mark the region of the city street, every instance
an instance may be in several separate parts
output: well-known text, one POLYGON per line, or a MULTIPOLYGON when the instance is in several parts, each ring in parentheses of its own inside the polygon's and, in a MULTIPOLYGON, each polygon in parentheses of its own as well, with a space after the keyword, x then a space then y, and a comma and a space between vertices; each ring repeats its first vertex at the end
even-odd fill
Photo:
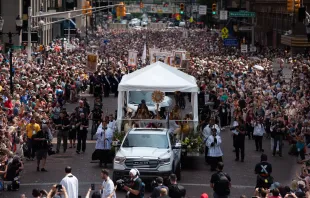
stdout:
MULTIPOLYGON (((79 179, 79 193, 83 198, 92 183, 96 183, 96 190, 100 187, 101 180, 99 162, 91 162, 91 156, 95 146, 95 141, 88 140, 86 154, 77 155, 74 149, 69 149, 66 153, 62 153, 48 157, 46 169, 49 171, 46 173, 36 172, 36 161, 25 161, 25 169, 21 175, 21 186, 19 191, 15 192, 2 192, 2 197, 11 198, 17 198, 20 194, 25 193, 27 197, 32 197, 31 194, 33 188, 42 189, 49 191, 52 185, 59 183, 64 175, 64 170, 65 166, 71 166, 73 170, 73 174, 79 179)), ((256 177, 254 173, 254 166, 260 159, 260 153, 255 151, 254 140, 250 140, 246 139, 246 154, 244 163, 234 161, 235 155, 233 151, 231 133, 226 129, 221 135, 223 140, 222 147, 224 155, 223 159, 225 164, 224 170, 232 177, 232 184, 231 197, 236 198, 243 194, 250 198, 253 194, 256 177)), ((194 198, 199 197, 203 192, 207 192, 210 196, 213 190, 209 187, 209 183, 212 173, 209 166, 205 165, 203 156, 198 157, 190 157, 186 160, 187 164, 183 164, 182 177, 181 184, 184 185, 187 191, 187 197, 194 198)), ((286 141, 284 147, 283 157, 271 157, 270 140, 264 140, 263 146, 273 166, 273 175, 276 181, 285 184, 290 184, 291 177, 295 175, 296 167, 296 158, 288 155, 288 144, 286 141)), ((109 98, 104 98, 104 108, 109 114, 114 113, 117 107, 117 100, 111 94, 109 98)), ((77 104, 69 104, 65 106, 70 113, 77 104)), ((121 192, 117 192, 117 197, 124 197, 125 193, 121 192)), ((91 106, 93 106, 93 98, 87 96, 91 106)), ((108 168, 112 173, 112 165, 109 163, 108 168)))

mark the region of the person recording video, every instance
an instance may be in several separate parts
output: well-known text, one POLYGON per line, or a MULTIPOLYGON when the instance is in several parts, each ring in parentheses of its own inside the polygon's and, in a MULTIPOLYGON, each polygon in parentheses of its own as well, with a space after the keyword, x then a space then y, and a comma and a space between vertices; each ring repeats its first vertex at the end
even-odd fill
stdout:
POLYGON ((141 195, 143 192, 142 185, 142 181, 139 177, 139 171, 136 169, 131 169, 129 173, 130 177, 130 186, 124 186, 123 189, 127 191, 127 197, 130 198, 138 198, 142 197, 141 195))

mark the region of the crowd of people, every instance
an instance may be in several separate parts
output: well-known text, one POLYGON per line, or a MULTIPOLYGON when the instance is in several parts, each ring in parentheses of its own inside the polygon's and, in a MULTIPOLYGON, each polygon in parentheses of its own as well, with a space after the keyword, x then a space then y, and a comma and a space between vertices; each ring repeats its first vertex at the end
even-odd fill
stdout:
MULTIPOLYGON (((301 56, 291 58, 285 50, 275 50, 257 46, 258 53, 242 54, 238 49, 224 47, 216 32, 203 30, 190 30, 188 39, 182 39, 182 30, 178 29, 155 30, 143 29, 141 30, 116 30, 102 31, 90 36, 88 46, 84 40, 71 39, 70 43, 77 47, 73 50, 48 51, 34 53, 31 61, 27 61, 27 54, 23 51, 14 53, 13 64, 14 71, 13 90, 11 90, 9 80, 9 60, 4 54, 0 55, 2 63, 0 81, 1 106, 0 113, 0 149, 1 163, 5 164, 1 167, 0 173, 4 181, 11 181, 9 188, 18 190, 18 177, 23 168, 23 157, 32 160, 37 159, 37 171, 47 172, 45 165, 48 154, 55 154, 51 142, 54 136, 58 138, 55 153, 59 153, 61 149, 61 139, 63 143, 63 152, 67 151, 69 142, 69 148, 76 148, 76 154, 84 153, 86 148, 87 129, 89 125, 89 119, 97 120, 100 130, 94 129, 92 133, 98 140, 93 158, 97 159, 111 147, 104 143, 107 138, 111 140, 115 124, 114 119, 100 111, 87 106, 87 101, 79 99, 79 93, 86 91, 89 84, 90 90, 96 97, 102 95, 107 98, 111 92, 117 97, 117 87, 123 75, 149 64, 149 59, 142 63, 142 57, 144 42, 149 47, 155 46, 164 50, 184 49, 190 53, 191 57, 189 61, 190 65, 183 71, 197 78, 197 83, 200 89, 199 100, 210 105, 210 109, 218 115, 214 117, 206 111, 201 111, 200 128, 206 140, 206 161, 211 164, 211 169, 216 170, 223 154, 220 149, 221 140, 220 131, 228 127, 232 126, 229 130, 234 134, 232 140, 236 153, 236 161, 246 161, 245 142, 246 135, 250 139, 255 139, 255 149, 259 152, 267 152, 267 148, 263 146, 263 135, 272 141, 271 155, 286 156, 282 151, 283 140, 287 140, 290 145, 290 154, 301 156, 299 161, 303 166, 302 172, 298 176, 297 187, 290 187, 291 192, 305 192, 309 182, 308 169, 309 163, 306 157, 306 150, 310 142, 309 124, 310 112, 309 100, 310 94, 309 59, 301 56), (98 52, 99 58, 97 71, 93 73, 89 72, 86 66, 87 51, 94 51, 93 45, 98 45, 98 52), (127 67, 128 59, 128 50, 138 50, 138 62, 137 67, 127 67), (65 103, 79 101, 79 105, 70 116, 65 108, 65 103), (276 58, 280 59, 280 65, 279 72, 272 68, 276 58), (288 77, 281 71, 288 66, 292 74, 288 77), (260 66, 264 69, 257 69, 256 65, 260 66)), ((282 188, 269 179, 265 188, 273 193, 282 188)), ((102 109, 101 97, 98 97, 98 109, 102 109)), ((50 46, 61 45, 59 40, 55 40, 50 46)), ((102 158, 100 163, 106 165, 108 159, 102 158)), ((264 191, 259 190, 261 198, 264 191)))

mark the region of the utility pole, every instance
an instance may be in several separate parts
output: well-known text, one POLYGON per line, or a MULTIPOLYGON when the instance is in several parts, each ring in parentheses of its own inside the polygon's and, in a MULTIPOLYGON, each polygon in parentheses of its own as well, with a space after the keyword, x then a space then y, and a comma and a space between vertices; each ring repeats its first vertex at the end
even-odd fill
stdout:
POLYGON ((29 7, 28 8, 28 40, 27 49, 27 53, 28 61, 31 61, 32 57, 31 56, 31 32, 32 22, 31 18, 32 14, 32 10, 31 6, 29 7))

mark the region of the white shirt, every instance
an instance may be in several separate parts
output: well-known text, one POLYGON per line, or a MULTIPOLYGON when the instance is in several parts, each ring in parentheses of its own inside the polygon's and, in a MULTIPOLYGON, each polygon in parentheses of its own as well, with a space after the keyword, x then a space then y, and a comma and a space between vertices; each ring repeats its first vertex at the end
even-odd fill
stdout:
MULTIPOLYGON (((103 181, 102 185, 103 189, 102 191, 101 198, 106 198, 111 194, 114 192, 114 184, 112 180, 108 177, 107 181, 103 181)), ((112 197, 112 198, 116 198, 116 193, 114 193, 112 197)))
MULTIPOLYGON (((203 131, 204 140, 208 140, 207 139, 211 134, 211 130, 210 125, 207 125, 203 130, 203 131)), ((220 129, 218 125, 216 124, 214 124, 212 128, 215 128, 217 131, 217 135, 220 135, 220 129)))
POLYGON ((68 174, 61 180, 60 184, 64 186, 65 187, 68 194, 68 197, 71 198, 78 198, 78 180, 75 176, 70 173, 68 174))
POLYGON ((116 128, 116 122, 114 119, 113 121, 109 121, 109 122, 107 126, 107 127, 112 129, 113 131, 113 133, 116 128))
POLYGON ((209 148, 208 152, 208 156, 213 157, 219 157, 223 156, 223 154, 221 150, 220 145, 222 141, 221 142, 221 137, 217 135, 216 134, 215 138, 214 137, 212 134, 211 136, 209 136, 206 142, 206 146, 209 148), (213 142, 216 137, 217 141, 216 143, 213 142), (213 143, 215 144, 213 145, 212 147, 211 144, 213 143))
POLYGON ((96 144, 95 148, 97 149, 106 150, 110 150, 111 148, 112 141, 113 135, 113 130, 111 128, 103 129, 101 124, 98 128, 96 133, 97 141, 96 139, 96 144))
POLYGON ((254 126, 254 130, 253 135, 256 136, 263 136, 265 132, 264 126, 263 125, 258 123, 259 124, 255 124, 254 126))

